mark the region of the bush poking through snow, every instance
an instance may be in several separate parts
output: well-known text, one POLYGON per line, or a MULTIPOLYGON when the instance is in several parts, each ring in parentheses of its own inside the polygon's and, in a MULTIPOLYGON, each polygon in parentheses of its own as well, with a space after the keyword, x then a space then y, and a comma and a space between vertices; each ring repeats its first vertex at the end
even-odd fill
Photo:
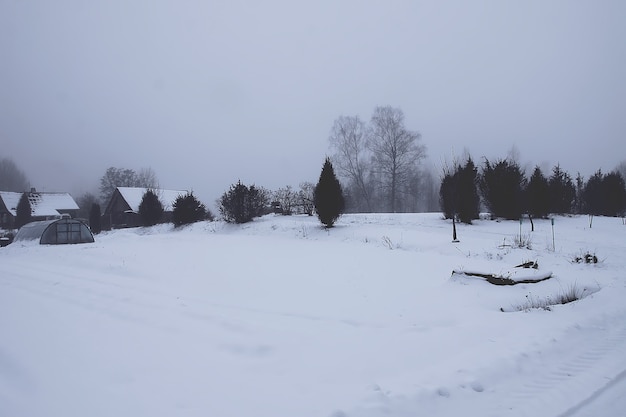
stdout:
POLYGON ((576 263, 596 264, 598 263, 598 259, 596 255, 588 252, 585 253, 574 257, 573 262, 576 263))
POLYGON ((502 244, 498 246, 499 249, 512 248, 517 248, 521 249, 525 248, 531 250, 532 250, 532 237, 528 233, 524 235, 515 235, 512 239, 512 243, 507 242, 507 238, 504 238, 502 244))
POLYGON ((525 248, 531 250, 532 248, 532 239, 530 234, 527 234, 523 235, 518 235, 516 236, 514 241, 515 247, 520 248, 520 249, 525 248))
POLYGON ((548 296, 544 298, 535 297, 530 293, 525 296, 527 301, 520 305, 514 307, 514 311, 528 311, 534 309, 542 309, 547 311, 551 311, 551 306, 566 304, 579 300, 588 296, 591 292, 586 288, 581 288, 574 284, 555 296, 548 296))

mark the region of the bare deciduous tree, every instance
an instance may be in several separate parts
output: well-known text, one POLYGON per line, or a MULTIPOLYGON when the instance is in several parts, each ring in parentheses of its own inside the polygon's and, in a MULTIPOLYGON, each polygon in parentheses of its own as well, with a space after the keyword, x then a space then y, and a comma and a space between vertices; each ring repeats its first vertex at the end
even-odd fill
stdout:
POLYGON ((366 180, 370 155, 367 146, 367 129, 365 123, 357 116, 340 116, 334 123, 329 137, 329 141, 334 153, 332 159, 338 171, 339 176, 348 180, 354 187, 358 194, 357 199, 363 201, 367 211, 371 211, 371 194, 366 180))
POLYGON ((158 183, 155 172, 150 168, 144 168, 138 173, 131 169, 125 169, 121 168, 109 167, 101 178, 100 183, 100 197, 103 204, 107 204, 116 187, 143 187, 153 189, 158 188, 158 183))
POLYGON ((308 182, 304 182, 300 184, 300 190, 298 193, 298 204, 303 214, 312 215, 314 210, 314 194, 315 184, 308 182))
POLYGON ((2 158, 0 161, 0 190, 2 191, 23 192, 28 190, 29 184, 25 174, 20 170, 12 159, 8 158, 2 158))
POLYGON ((404 125, 404 115, 401 109, 385 106, 376 108, 372 117, 368 138, 368 145, 373 155, 374 166, 381 181, 381 185, 387 193, 389 207, 392 212, 396 212, 398 208, 399 197, 402 190, 407 188, 418 167, 420 162, 425 156, 425 147, 417 142, 422 138, 419 133, 407 130, 404 125))
POLYGON ((297 203, 297 194, 290 185, 283 188, 279 188, 276 192, 273 193, 273 200, 277 202, 280 206, 281 213, 284 215, 289 215, 293 214, 293 210, 297 203))
POLYGON ((624 161, 623 161, 616 167, 616 171, 620 173, 623 179, 626 181, 626 160, 624 161))
POLYGON ((89 192, 86 192, 76 199, 77 205, 80 207, 77 213, 77 217, 85 219, 88 219, 90 212, 92 208, 93 204, 99 204, 98 198, 93 194, 89 192))
POLYGON ((149 168, 141 168, 136 175, 136 179, 137 187, 142 187, 154 189, 159 189, 159 183, 156 174, 152 168, 148 167, 149 168))

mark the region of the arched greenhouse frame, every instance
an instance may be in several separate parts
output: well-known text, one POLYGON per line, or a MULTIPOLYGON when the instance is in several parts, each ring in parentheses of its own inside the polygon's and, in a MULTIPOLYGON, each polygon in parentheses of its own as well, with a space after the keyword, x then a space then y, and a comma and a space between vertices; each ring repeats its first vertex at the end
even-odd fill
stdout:
POLYGON ((51 245, 66 244, 93 243, 95 240, 91 231, 87 225, 80 220, 74 219, 63 218, 61 219, 31 222, 21 227, 15 237, 14 241, 27 240, 39 240, 39 244, 47 244, 51 245))

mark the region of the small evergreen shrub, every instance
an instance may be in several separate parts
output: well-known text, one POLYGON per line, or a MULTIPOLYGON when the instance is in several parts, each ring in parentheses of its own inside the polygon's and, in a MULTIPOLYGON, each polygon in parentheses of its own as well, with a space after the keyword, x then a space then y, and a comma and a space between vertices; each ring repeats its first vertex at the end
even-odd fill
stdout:
POLYGON ((175 201, 173 205, 172 221, 176 227, 201 221, 207 219, 207 209, 192 193, 188 193, 185 195, 179 196, 175 201))
POLYGON ((231 185, 229 191, 225 192, 218 201, 219 210, 221 215, 227 222, 240 224, 252 221, 253 218, 258 217, 264 214, 268 205, 268 193, 263 189, 252 185, 249 187, 238 181, 237 184, 231 185))
POLYGON ((448 219, 456 218, 460 221, 467 224, 471 224, 473 219, 479 219, 479 212, 480 200, 478 190, 478 171, 471 157, 468 158, 464 166, 457 164, 453 171, 447 170, 444 174, 440 188, 440 204, 445 218, 448 219))
POLYGON ((325 162, 322 169, 318 183, 314 191, 314 204, 320 222, 327 227, 332 227, 343 211, 345 206, 345 202, 341 186, 336 176, 330 159, 326 158, 325 162))
POLYGON ((157 224, 161 219, 163 215, 164 209, 162 204, 155 192, 149 189, 143 196, 141 202, 139 206, 139 214, 141 219, 144 226, 152 226, 157 224))
POLYGON ((22 226, 32 221, 32 210, 30 202, 28 198, 28 193, 23 193, 20 199, 16 208, 16 215, 14 227, 18 230, 22 226))

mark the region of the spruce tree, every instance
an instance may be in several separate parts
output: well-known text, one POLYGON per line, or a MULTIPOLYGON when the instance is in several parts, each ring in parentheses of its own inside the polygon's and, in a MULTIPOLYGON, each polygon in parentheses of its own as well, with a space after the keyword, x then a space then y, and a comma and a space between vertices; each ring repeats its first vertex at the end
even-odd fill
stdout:
POLYGON ((219 201, 219 210, 221 215, 227 222, 236 223, 244 223, 252 221, 256 217, 263 215, 268 202, 267 191, 261 187, 256 187, 255 185, 247 186, 238 181, 237 184, 231 185, 230 190, 223 194, 219 201))
POLYGON ((603 214, 603 193, 602 189, 603 177, 601 170, 598 170, 595 174, 590 177, 586 183, 582 194, 584 206, 586 213, 591 216, 603 214))
POLYGON ((314 204, 320 222, 328 227, 332 227, 343 211, 345 206, 345 202, 341 186, 336 176, 330 159, 327 157, 325 161, 316 187, 314 191, 314 204))
POLYGON ((468 158, 464 166, 458 164, 455 168, 454 172, 446 171, 440 187, 440 202, 442 210, 446 219, 457 219, 462 222, 467 224, 471 224, 472 220, 479 218, 480 201, 478 190, 478 171, 471 157, 468 158))
POLYGON ((158 197, 154 191, 149 189, 143 196, 142 200, 139 206, 139 214, 141 218, 142 222, 144 226, 152 226, 156 224, 160 221, 163 214, 164 210, 163 206, 158 197))
POLYGON ((28 197, 28 193, 23 193, 20 199, 16 208, 15 228, 20 228, 24 225, 32 221, 32 210, 30 202, 28 197))
POLYGON ((250 221, 251 219, 247 218, 245 210, 245 203, 249 188, 239 181, 236 184, 232 185, 228 191, 224 193, 220 199, 219 209, 220 213, 225 220, 230 223, 244 223, 250 221))
POLYGON ((545 218, 549 214, 550 200, 548 182, 547 178, 543 174, 540 168, 536 166, 531 176, 525 191, 526 204, 528 213, 531 217, 538 218, 545 218))
POLYGON ((205 206, 191 193, 187 193, 186 195, 179 196, 174 203, 173 206, 172 220, 175 226, 179 226, 196 222, 203 220, 207 217, 207 211, 205 206))
POLYGON ((526 185, 526 179, 517 162, 513 160, 502 159, 493 164, 486 160, 485 161, 481 178, 481 188, 485 202, 493 217, 499 217, 507 219, 519 219, 524 210, 523 191, 526 185))
POLYGON ((576 195, 576 190, 571 177, 568 173, 560 168, 558 164, 553 169, 552 174, 548 180, 550 197, 550 212, 558 214, 567 214, 571 213, 574 206, 576 195))
POLYGON ((478 170, 471 157, 468 157, 465 166, 462 167, 459 165, 455 174, 457 178, 456 181, 457 200, 456 207, 459 220, 464 223, 471 224, 472 220, 479 218, 480 200, 478 192, 478 170))
POLYGON ((626 212, 626 184, 620 173, 615 171, 604 176, 602 183, 602 188, 604 195, 604 214, 608 216, 623 216, 626 212))
POLYGON ((446 171, 440 185, 440 206, 445 219, 451 219, 456 216, 456 197, 457 177, 453 172, 446 171))
POLYGON ((89 222, 91 231, 95 234, 99 234, 102 230, 101 217, 101 209, 99 203, 93 203, 90 210, 89 215, 89 222))

